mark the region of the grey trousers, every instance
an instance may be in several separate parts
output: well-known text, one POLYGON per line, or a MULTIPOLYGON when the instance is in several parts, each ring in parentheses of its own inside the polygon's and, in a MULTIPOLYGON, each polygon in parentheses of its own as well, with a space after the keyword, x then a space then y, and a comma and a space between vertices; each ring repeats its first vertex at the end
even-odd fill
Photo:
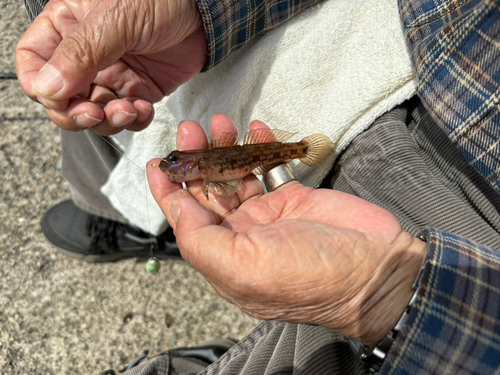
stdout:
MULTIPOLYGON (((416 97, 380 117, 369 129, 357 137, 337 161, 331 176, 325 182, 325 186, 358 196, 386 208, 396 216, 405 230, 414 235, 429 226, 464 236, 479 243, 500 249, 500 197, 464 159, 434 122, 416 97)), ((217 362, 205 368, 199 363, 176 357, 174 352, 166 352, 123 373, 127 375, 173 374, 274 374, 331 374, 363 374, 368 372, 353 355, 344 337, 333 331, 316 326, 291 324, 282 322, 267 321, 261 323, 246 337, 233 347, 217 362)))
POLYGON ((120 214, 111 204, 108 199, 100 190, 109 178, 110 174, 120 159, 120 153, 108 143, 111 139, 104 139, 92 131, 88 130, 81 132, 72 132, 61 130, 62 162, 62 173, 70 188, 72 199, 78 207, 86 211, 95 215, 127 224, 127 219, 120 214))

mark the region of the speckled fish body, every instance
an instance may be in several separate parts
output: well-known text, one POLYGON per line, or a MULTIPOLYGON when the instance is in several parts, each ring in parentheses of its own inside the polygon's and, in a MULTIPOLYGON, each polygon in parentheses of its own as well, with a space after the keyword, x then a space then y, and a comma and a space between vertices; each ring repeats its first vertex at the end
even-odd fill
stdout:
POLYGON ((164 171, 171 178, 172 182, 184 182, 197 179, 204 179, 208 170, 210 182, 221 182, 234 180, 243 178, 251 173, 255 169, 261 166, 279 164, 298 158, 305 157, 309 145, 299 142, 297 143, 279 143, 240 145, 224 148, 220 148, 208 150, 186 151, 178 152, 179 161, 171 164, 168 169, 164 171))
MULTIPOLYGON (((218 140, 213 141, 209 150, 174 151, 161 161, 159 167, 173 182, 180 183, 200 179, 204 180, 203 188, 208 199, 208 184, 213 183, 235 182, 240 180, 251 173, 261 174, 277 165, 297 159, 310 166, 317 164, 332 152, 331 142, 326 136, 319 134, 307 137, 299 142, 283 142, 295 134, 282 131, 266 129, 257 129, 246 134, 243 145, 238 145, 234 135, 226 133, 218 140)), ((238 182, 232 185, 237 189, 238 182)), ((229 193, 234 193, 233 189, 229 189, 229 193)), ((219 191, 218 194, 228 195, 219 191)))

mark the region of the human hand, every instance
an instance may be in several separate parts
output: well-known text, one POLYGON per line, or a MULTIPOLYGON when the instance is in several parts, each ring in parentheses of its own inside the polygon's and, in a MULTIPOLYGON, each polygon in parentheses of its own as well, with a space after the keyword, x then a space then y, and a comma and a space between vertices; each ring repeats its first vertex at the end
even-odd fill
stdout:
POLYGON ((117 133, 124 129, 139 131, 148 126, 154 115, 153 103, 170 94, 202 69, 206 60, 206 39, 199 11, 194 0, 171 0, 146 2, 139 0, 51 0, 29 28, 19 42, 16 50, 16 68, 21 87, 30 98, 43 104, 49 117, 62 129, 76 131, 91 127, 101 135, 109 135, 117 133))
MULTIPOLYGON (((404 232, 395 217, 386 210, 354 196, 337 191, 305 187, 296 181, 292 181, 265 195, 261 185, 254 175, 246 176, 240 189, 234 196, 212 196, 208 202, 201 190, 201 181, 186 182, 188 190, 183 190, 181 184, 174 184, 159 169, 149 166, 148 177, 153 195, 174 229, 184 259, 202 273, 222 296, 249 314, 260 319, 275 319, 298 323, 315 324, 330 328, 350 337, 358 338, 367 345, 375 345, 394 327, 412 296, 412 284, 416 277, 425 255, 424 243, 404 232)), ((178 150, 201 149, 209 146, 202 128, 192 120, 180 124, 177 141, 178 150)), ((237 132, 228 116, 216 115, 211 119, 212 137, 216 139, 224 132, 237 132)), ((263 123, 256 121, 249 125, 251 129, 265 127, 263 123)))

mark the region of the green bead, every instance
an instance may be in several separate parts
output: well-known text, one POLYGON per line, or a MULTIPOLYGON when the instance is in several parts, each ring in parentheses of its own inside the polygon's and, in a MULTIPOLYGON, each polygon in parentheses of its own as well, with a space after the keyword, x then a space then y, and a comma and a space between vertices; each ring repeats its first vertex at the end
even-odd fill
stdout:
POLYGON ((147 263, 146 266, 146 270, 151 274, 155 274, 159 271, 160 267, 160 262, 156 257, 152 257, 150 258, 149 258, 147 263))

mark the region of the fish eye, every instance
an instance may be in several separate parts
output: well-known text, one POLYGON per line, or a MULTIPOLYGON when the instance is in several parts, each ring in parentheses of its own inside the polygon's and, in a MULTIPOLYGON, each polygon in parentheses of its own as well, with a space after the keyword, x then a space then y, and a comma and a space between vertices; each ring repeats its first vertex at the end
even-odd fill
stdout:
POLYGON ((178 155, 177 155, 173 153, 172 153, 166 158, 167 162, 172 163, 174 163, 178 161, 179 159, 178 155))

